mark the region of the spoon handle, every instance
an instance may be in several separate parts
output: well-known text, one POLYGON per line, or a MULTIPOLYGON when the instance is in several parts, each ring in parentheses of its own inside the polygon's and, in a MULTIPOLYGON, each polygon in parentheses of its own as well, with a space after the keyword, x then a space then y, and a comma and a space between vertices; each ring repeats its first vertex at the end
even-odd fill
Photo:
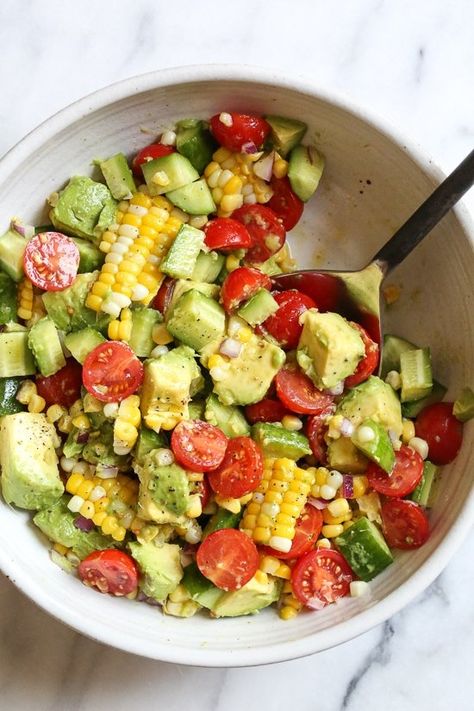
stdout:
POLYGON ((474 183, 474 149, 451 174, 441 183, 427 199, 397 231, 393 236, 379 251, 374 257, 372 261, 377 262, 385 274, 401 263, 424 238, 449 210, 469 189, 474 183))

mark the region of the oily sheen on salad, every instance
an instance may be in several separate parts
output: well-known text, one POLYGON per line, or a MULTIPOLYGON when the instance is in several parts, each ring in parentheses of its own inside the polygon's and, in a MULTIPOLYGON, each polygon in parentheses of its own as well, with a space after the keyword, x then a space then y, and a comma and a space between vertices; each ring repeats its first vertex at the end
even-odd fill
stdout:
POLYGON ((181 119, 130 159, 125 152, 95 160, 97 178, 77 174, 48 198, 44 225, 32 226, 15 216, 0 242, 0 486, 5 504, 32 511, 32 520, 50 546, 52 560, 93 590, 158 606, 165 614, 186 618, 203 611, 215 618, 247 615, 273 604, 284 621, 305 610, 318 610, 344 597, 370 594, 369 582, 393 563, 394 551, 419 548, 430 536, 429 510, 435 500, 441 466, 454 460, 462 442, 463 422, 474 415, 473 392, 466 388, 455 402, 442 402, 447 389, 434 379, 429 347, 386 334, 382 362, 374 333, 342 314, 322 281, 319 294, 280 289, 273 277, 295 268, 286 241, 323 176, 324 158, 306 138, 307 125, 292 118, 222 112, 208 119, 181 119))

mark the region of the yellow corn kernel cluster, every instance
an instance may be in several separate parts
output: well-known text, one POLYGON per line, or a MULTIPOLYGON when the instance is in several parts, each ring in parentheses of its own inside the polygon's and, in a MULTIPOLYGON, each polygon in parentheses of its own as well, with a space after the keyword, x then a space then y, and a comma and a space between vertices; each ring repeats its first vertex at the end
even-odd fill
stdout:
POLYGON ((302 610, 303 606, 301 602, 294 596, 290 581, 287 581, 284 585, 279 603, 279 615, 281 619, 286 620, 294 618, 302 610))
POLYGON ((67 414, 67 410, 62 406, 58 404, 52 404, 46 411, 46 417, 48 421, 53 424, 59 421, 63 416, 67 414))
POLYGON ((140 399, 138 395, 130 395, 121 402, 119 408, 117 417, 114 421, 114 438, 113 445, 115 453, 121 455, 129 453, 135 444, 138 437, 138 429, 141 422, 140 399))
POLYGON ((252 492, 240 498, 226 498, 215 495, 215 501, 218 506, 227 510, 235 514, 239 514, 243 506, 245 506, 252 498, 252 492))
POLYGON ((272 170, 273 175, 277 178, 283 178, 288 174, 288 170, 289 166, 288 162, 277 153, 275 153, 275 157, 272 170))
POLYGON ((245 204, 266 203, 271 199, 273 192, 267 183, 254 174, 253 165, 262 154, 255 154, 233 153, 222 146, 213 155, 213 159, 204 170, 204 176, 212 193, 214 201, 218 208, 217 212, 218 216, 230 216, 232 212, 245 204))
POLYGON ((108 336, 110 340, 118 340, 126 342, 130 340, 132 329, 132 312, 128 307, 121 310, 120 319, 115 319, 110 322, 108 328, 108 336))
POLYGON ((295 534, 296 521, 299 517, 309 494, 314 481, 314 470, 304 470, 297 467, 296 462, 286 458, 278 459, 265 459, 263 478, 259 486, 253 494, 250 502, 247 506, 240 525, 241 529, 257 543, 269 545, 275 549, 284 552, 288 552, 295 534))
POLYGON ((27 321, 32 318, 33 312, 33 303, 34 299, 33 286, 31 282, 28 278, 24 278, 18 285, 17 289, 18 311, 17 311, 19 318, 27 321))
POLYGON ((103 311, 117 319, 123 307, 128 308, 133 301, 147 305, 156 293, 163 278, 159 266, 183 222, 171 214, 172 204, 162 196, 150 197, 142 187, 130 200, 120 202, 117 214, 117 223, 104 232, 99 247, 106 255, 105 261, 98 278, 92 287, 86 301, 87 306, 96 311, 103 311))
POLYGON ((259 569, 263 572, 282 579, 289 580, 291 577, 291 568, 287 564, 275 557, 270 555, 263 555, 260 559, 259 569))
POLYGON ((29 379, 22 382, 22 383, 16 394, 16 399, 22 404, 27 406, 28 412, 33 413, 42 413, 46 405, 45 399, 37 394, 37 388, 35 383, 29 379))
POLYGON ((353 513, 349 505, 349 502, 344 498, 337 498, 330 502, 327 507, 322 511, 323 520, 325 525, 322 530, 323 536, 330 538, 334 537, 342 533, 342 524, 352 519, 353 513), (331 529, 335 529, 341 525, 340 533, 333 533, 331 529))
POLYGON ((115 541, 123 541, 127 530, 132 530, 132 526, 136 516, 135 511, 139 485, 137 480, 121 474, 112 479, 102 479, 98 477, 86 478, 81 472, 73 470, 66 483, 66 491, 72 495, 68 507, 73 511, 92 521, 101 530, 104 535, 110 535, 115 541))
POLYGON ((190 595, 183 584, 179 584, 175 590, 169 595, 163 606, 163 613, 179 617, 189 617, 195 614, 201 607, 197 602, 193 601, 190 595))
POLYGON ((366 494, 369 487, 369 483, 367 477, 363 475, 354 475, 353 478, 353 494, 354 498, 358 498, 366 494))

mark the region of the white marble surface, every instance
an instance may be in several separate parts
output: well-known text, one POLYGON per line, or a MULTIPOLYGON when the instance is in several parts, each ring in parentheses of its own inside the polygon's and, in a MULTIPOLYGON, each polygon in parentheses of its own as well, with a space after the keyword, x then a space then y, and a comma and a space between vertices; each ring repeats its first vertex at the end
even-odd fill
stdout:
MULTIPOLYGON (((161 67, 202 62, 244 62, 312 76, 315 85, 327 90, 334 89, 384 117, 430 154, 446 172, 453 168, 472 147, 474 123, 472 87, 474 6, 470 0, 340 0, 336 3, 325 0, 244 0, 234 3, 205 0, 176 3, 146 0, 1 0, 0 7, 1 84, 0 115, 0 155, 45 117, 85 94, 122 78, 161 67)), ((225 711, 297 708, 302 711, 389 710, 467 711, 473 708, 474 613, 472 544, 473 534, 431 589, 386 624, 345 645, 310 658, 264 668, 232 670, 193 669, 147 661, 112 650, 77 635, 37 609, 4 579, 0 577, 0 708, 42 711, 147 708, 225 711)), ((466 204, 474 207, 472 194, 466 204)))

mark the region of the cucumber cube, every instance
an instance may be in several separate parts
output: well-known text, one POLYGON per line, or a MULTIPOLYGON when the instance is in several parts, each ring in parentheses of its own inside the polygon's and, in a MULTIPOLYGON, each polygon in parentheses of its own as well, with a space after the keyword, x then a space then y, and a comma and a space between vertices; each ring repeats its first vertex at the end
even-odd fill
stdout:
POLYGON ((199 174, 188 159, 179 153, 172 153, 172 154, 158 158, 142 164, 142 171, 147 185, 152 196, 164 194, 182 187, 200 178, 199 174))
POLYGON ((440 471, 438 467, 429 461, 425 461, 424 465, 422 478, 415 490, 414 490, 410 496, 411 500, 427 508, 431 508, 433 505, 437 494, 439 483, 439 475, 440 471))
POLYGON ((264 322, 266 319, 277 311, 279 307, 276 301, 267 289, 262 288, 238 310, 238 315, 253 327, 264 322))
POLYGON ((292 432, 279 425, 270 423, 257 423, 252 428, 252 437, 257 444, 262 448, 265 457, 274 457, 278 458, 285 457, 296 460, 311 453, 308 440, 305 436, 298 432, 292 432))
POLYGON ((28 344, 28 335, 27 331, 8 332, 0 333, 0 378, 9 377, 31 375, 36 372, 36 368, 33 356, 28 344))
POLYGON ((368 582, 374 578, 393 562, 393 556, 384 538, 376 525, 363 516, 351 526, 342 534, 335 539, 335 544, 352 569, 361 580, 368 582))
POLYGON ((205 179, 201 179, 166 193, 166 197, 177 207, 189 214, 196 215, 207 215, 217 210, 210 190, 205 179))
POLYGON ((474 417, 474 393, 472 389, 467 387, 462 390, 460 396, 456 400, 453 407, 453 414, 460 422, 465 422, 474 417))
POLYGON ((400 372, 402 384, 401 395, 401 403, 422 399, 430 394, 433 386, 430 350, 428 347, 414 350, 407 350, 401 353, 400 358, 400 372))
POLYGON ((160 266, 162 272, 174 278, 181 279, 191 279, 196 263, 199 254, 204 243, 205 233, 184 223, 178 232, 172 245, 160 266))

